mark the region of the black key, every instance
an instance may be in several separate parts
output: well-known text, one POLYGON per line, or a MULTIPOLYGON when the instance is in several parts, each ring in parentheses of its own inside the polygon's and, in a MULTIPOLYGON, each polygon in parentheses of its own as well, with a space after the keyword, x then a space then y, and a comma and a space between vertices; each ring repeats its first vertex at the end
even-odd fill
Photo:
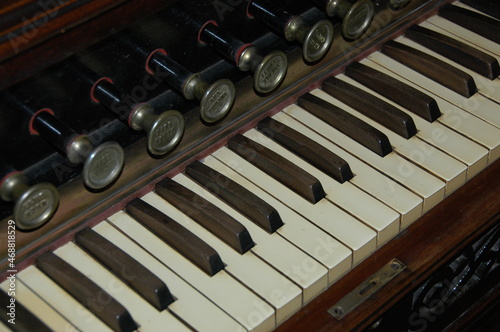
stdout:
POLYGON ((309 138, 293 129, 269 117, 258 123, 257 129, 286 148, 336 180, 341 183, 350 180, 353 176, 352 172, 347 162, 326 148, 309 138))
POLYGON ((255 245, 247 229, 236 220, 220 209, 205 199, 174 181, 167 178, 156 184, 156 193, 169 202, 182 212, 190 217, 200 224, 238 252, 242 254, 251 249, 255 245))
POLYGON ((128 203, 125 208, 126 212, 150 230, 157 236, 176 250, 187 259, 211 276, 224 269, 224 265, 219 255, 214 249, 183 226, 152 206, 142 200, 137 198, 128 203))
POLYGON ((307 93, 298 99, 297 104, 309 112, 330 125, 373 152, 383 157, 392 151, 392 147, 386 135, 377 129, 368 124, 347 112, 314 95, 307 93))
POLYGON ((435 121, 441 114, 438 104, 433 98, 410 86, 388 75, 370 67, 357 62, 354 62, 346 68, 345 73, 348 76, 405 108, 424 119, 430 122, 435 121))
POLYGON ((500 20, 500 5, 497 0, 462 0, 459 2, 461 2, 482 12, 485 14, 492 16, 499 20, 500 20))
POLYGON ((433 57, 421 51, 395 41, 389 41, 382 46, 382 52, 397 61, 444 86, 461 95, 467 98, 471 96, 477 92, 477 88, 473 79, 470 75, 454 67, 447 63, 433 57))
POLYGON ((284 224, 277 210, 254 194, 248 190, 224 175, 201 163, 196 161, 186 167, 186 174, 217 196, 249 218, 251 220, 265 230, 271 234, 284 224))
POLYGON ((500 67, 497 59, 469 45, 429 29, 415 25, 406 30, 405 36, 410 39, 433 51, 474 71, 490 79, 495 79, 500 73, 500 67))
POLYGON ((36 264, 38 268, 97 317, 115 331, 133 331, 137 329, 137 326, 128 312, 121 304, 101 288, 76 269, 59 257, 51 252, 47 252, 36 258, 36 264))
POLYGON ((2 290, 0 290, 0 320, 14 332, 24 332, 28 331, 45 332, 53 331, 48 327, 36 316, 32 314, 29 310, 13 297, 10 296, 2 290))
POLYGON ((326 196, 323 188, 320 182, 314 177, 286 159, 273 151, 239 134, 229 140, 227 147, 236 153, 246 160, 300 195, 307 200, 314 204, 326 196))
POLYGON ((142 265, 119 248, 96 232, 87 227, 75 235, 75 243, 105 266, 121 280, 128 285, 153 306, 159 310, 165 309, 174 299, 165 283, 142 265))
POLYGON ((323 82, 322 89, 327 93, 389 129, 404 138, 408 139, 415 135, 417 131, 415 124, 411 116, 395 107, 363 90, 334 77, 330 77, 323 82))
POLYGON ((495 19, 467 9, 449 4, 439 8, 439 15, 450 21, 478 34, 497 43, 500 43, 500 21, 495 19))

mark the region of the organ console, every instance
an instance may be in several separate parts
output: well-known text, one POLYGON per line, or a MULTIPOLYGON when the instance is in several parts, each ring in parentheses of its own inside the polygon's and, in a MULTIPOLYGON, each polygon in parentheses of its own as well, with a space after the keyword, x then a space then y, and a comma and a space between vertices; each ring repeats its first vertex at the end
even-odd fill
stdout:
POLYGON ((173 1, 107 0, 95 1, 30 0, 0 5, 0 153, 3 159, 0 164, 0 330, 157 331, 359 331, 494 330, 499 327, 500 295, 500 163, 499 6, 492 0, 311 0, 255 0, 173 1))

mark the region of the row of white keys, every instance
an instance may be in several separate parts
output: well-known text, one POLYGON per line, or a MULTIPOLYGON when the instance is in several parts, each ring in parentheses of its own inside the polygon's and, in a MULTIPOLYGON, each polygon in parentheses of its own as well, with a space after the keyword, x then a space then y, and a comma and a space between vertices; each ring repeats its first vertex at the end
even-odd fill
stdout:
POLYGON ((243 134, 254 141, 263 145, 282 156, 318 179, 322 185, 327 195, 326 199, 348 212, 377 232, 377 245, 380 246, 388 241, 399 233, 399 214, 387 206, 353 185, 348 181, 341 184, 335 180, 314 167, 255 129, 253 129, 243 134))
MULTIPOLYGON (((72 242, 70 242, 65 245, 57 249, 54 253, 71 265, 99 286, 106 292, 120 303, 127 309, 138 326, 140 330, 149 331, 164 329, 179 331, 190 331, 190 328, 185 325, 181 322, 167 310, 160 311, 155 308, 98 262, 72 242)), ((102 305, 105 307, 106 303, 104 299, 102 305)))
POLYGON ((111 223, 132 239, 162 263, 203 294, 242 325, 246 329, 250 331, 267 331, 273 329, 275 325, 275 313, 273 308, 223 270, 211 277, 197 267, 129 216, 123 212, 119 212, 107 219, 111 223))
POLYGON ((245 329, 232 318, 167 267, 137 244, 120 232, 106 221, 103 221, 92 229, 103 236, 155 274, 159 278, 166 283, 176 300, 169 305, 167 309, 197 331, 217 332, 220 331, 244 331, 245 329))
POLYGON ((112 331, 109 327, 70 295, 41 271, 34 265, 32 265, 17 274, 18 279, 29 288, 68 321, 72 323, 78 330, 91 332, 96 331, 112 331))
POLYGON ((473 79, 479 92, 468 98, 462 96, 448 89, 443 87, 439 90, 435 90, 440 96, 455 105, 464 109, 497 127, 500 127, 500 115, 498 111, 500 100, 500 80, 491 80, 431 50, 405 37, 398 37, 396 41, 421 51, 447 63, 460 70, 470 75, 473 79))
MULTIPOLYGON (((309 302, 323 291, 328 285, 328 273, 327 269, 315 260, 277 234, 270 234, 259 227, 217 197, 182 174, 178 174, 174 179, 186 187, 212 203, 234 218, 246 227, 255 242, 255 246, 251 250, 253 254, 259 257, 301 287, 303 300, 304 304, 309 302)), ((289 281, 284 286, 289 287, 289 281)), ((280 290, 286 296, 285 290, 280 290)), ((300 304, 296 309, 300 309, 300 304)))
POLYGON ((366 61, 370 60, 385 68, 385 72, 403 82, 432 96, 436 101, 443 115, 438 118, 438 121, 463 135, 480 144, 489 150, 488 163, 490 164, 500 157, 500 141, 499 128, 492 125, 464 110, 450 103, 434 91, 439 90, 443 87, 427 78, 379 52, 375 52, 368 56, 366 61), (411 80, 407 79, 409 76, 411 80))
POLYGON ((231 151, 228 148, 224 147, 211 154, 217 159, 280 201, 299 214, 303 216, 334 237, 353 251, 353 264, 357 264, 376 250, 376 232, 356 219, 346 212, 340 209, 324 198, 315 204, 310 203, 294 192, 231 151))
POLYGON ((342 133, 296 105, 292 105, 282 110, 288 115, 295 119, 336 145, 370 165, 385 175, 394 180, 418 195, 423 199, 423 212, 426 212, 439 203, 444 198, 445 184, 444 182, 415 165, 393 152, 381 157, 366 148, 342 133))
MULTIPOLYGON (((145 201, 159 210, 168 215, 215 249, 222 259, 225 265, 225 272, 230 274, 258 295, 275 308, 277 325, 282 322, 302 306, 302 290, 269 265, 264 262, 254 253, 252 249, 241 255, 210 232, 181 212, 169 203, 154 193, 150 193, 141 198, 145 201)), ((197 194, 200 194, 200 190, 183 175, 179 174, 173 179, 197 194)), ((256 243, 256 246, 260 246, 260 242, 256 239, 252 230, 247 227, 253 238, 256 243)), ((316 291, 320 291, 326 287, 326 283, 316 291)), ((314 282, 304 285, 304 287, 312 286, 314 282)), ((313 289, 308 289, 307 296, 309 293, 313 289)), ((298 254, 292 251, 291 254, 298 254)), ((209 197, 201 196, 206 199, 209 197)))
POLYGON ((295 120, 284 112, 281 112, 273 116, 274 119, 296 130, 334 153, 343 159, 349 164, 354 176, 349 182, 385 203, 400 214, 401 221, 400 230, 407 227, 422 215, 423 199, 390 178, 387 177, 370 166, 340 148, 317 133, 295 120))
MULTIPOLYGON (((419 24, 419 25, 425 28, 432 30, 441 34, 457 40, 477 49, 495 58, 500 62, 500 55, 496 54, 490 50, 482 48, 482 47, 475 44, 471 41, 460 37, 460 36, 455 35, 449 31, 444 29, 437 25, 433 24, 428 21, 425 21, 419 24)), ((443 20, 445 19, 439 18, 443 20)))
POLYGON ((497 56, 500 56, 500 45, 484 37, 441 17, 436 15, 427 19, 426 22, 441 28, 449 32, 453 35, 468 41, 484 50, 487 50, 497 56))
MULTIPOLYGON (((464 184, 466 179, 466 166, 462 163, 426 143, 415 136, 408 139, 403 138, 359 112, 344 104, 321 90, 314 90, 311 93, 319 97, 353 115, 381 131, 388 137, 393 147, 393 152, 398 154, 418 165, 430 173, 434 174, 445 182, 446 186, 445 195, 454 191, 464 184)), ((350 80, 341 74, 336 77, 339 79, 350 80)))
MULTIPOLYGON (((361 84, 342 75, 342 78, 351 84, 364 90, 368 91, 380 99, 390 104, 411 115, 418 129, 416 136, 446 153, 454 157, 467 166, 467 178, 470 178, 478 173, 486 167, 488 159, 488 150, 476 143, 472 141, 443 125, 438 120, 431 123, 419 117, 383 96, 367 88, 361 84)), ((370 61, 361 61, 360 63, 387 74, 384 68, 370 61)), ((430 151, 425 151, 425 155, 432 158, 430 151)))
POLYGON ((352 251, 312 223, 304 218, 284 204, 227 166, 211 156, 202 160, 205 165, 226 176, 237 183, 241 185, 254 194, 265 201, 276 209, 284 223, 281 227, 276 230, 276 233, 289 241, 313 258, 319 262, 328 269, 328 284, 330 285, 344 274, 349 271, 352 266, 352 251))
MULTIPOLYGON (((20 280, 16 280, 15 287, 15 299, 34 315, 40 319, 46 326, 55 331, 77 331, 77 328, 69 321, 58 312, 56 311, 28 287, 20 280)), ((8 292, 10 286, 9 280, 6 280, 0 284, 0 288, 7 292, 8 292)))

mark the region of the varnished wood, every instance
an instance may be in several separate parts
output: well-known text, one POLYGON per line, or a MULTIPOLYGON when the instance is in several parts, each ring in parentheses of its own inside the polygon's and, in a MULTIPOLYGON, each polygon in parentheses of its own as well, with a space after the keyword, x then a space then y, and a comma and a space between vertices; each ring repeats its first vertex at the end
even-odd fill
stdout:
POLYGON ((229 178, 198 161, 188 165, 185 172, 189 176, 233 207, 269 233, 273 233, 284 224, 277 210, 266 202, 245 188, 229 178))
POLYGON ((36 264, 38 268, 96 316, 100 319, 115 331, 133 331, 138 328, 126 308, 100 287, 76 269, 53 253, 49 251, 38 257, 36 264), (101 304, 104 299, 106 303, 105 307, 101 304))
POLYGON ((171 246, 186 258, 201 269, 206 273, 211 276, 223 269, 224 265, 218 253, 211 247, 202 240, 174 220, 152 206, 140 199, 135 199, 126 205, 125 209, 132 217, 145 226, 166 243, 171 246))
POLYGON ((105 266, 121 280, 135 290, 141 296, 157 309, 161 311, 174 301, 174 299, 166 284, 150 271, 141 264, 96 232, 89 228, 86 228, 75 235, 75 242, 84 250, 105 266))
POLYGON ((413 119, 406 113, 365 91, 339 79, 333 77, 324 81, 321 89, 363 114, 386 127, 404 138, 410 138, 416 134, 417 130, 413 119))
POLYGON ((405 36, 410 39, 441 55, 462 65, 490 79, 496 79, 500 73, 500 67, 497 59, 483 52, 460 41, 441 34, 426 28, 419 26, 412 26, 406 31, 405 36))
POLYGON ((497 43, 500 43, 500 21, 491 18, 479 13, 471 11, 467 9, 449 4, 450 5, 443 6, 439 11, 439 15, 463 27, 480 35, 497 43))
POLYGON ((470 97, 477 92, 477 87, 472 77, 468 74, 448 64, 425 53, 395 41, 389 41, 382 46, 382 52, 397 61, 405 65, 440 84, 465 97, 470 97))
POLYGON ((326 195, 321 184, 318 179, 311 175, 280 155, 258 143, 251 140, 242 135, 235 135, 228 143, 228 148, 246 160, 283 184, 313 204, 324 198, 326 195))
POLYGON ((392 151, 392 147, 386 135, 377 129, 347 112, 336 106, 331 104, 320 98, 308 93, 302 96, 298 99, 297 104, 309 112, 343 133, 375 153, 383 157, 392 151))
POLYGON ((439 107, 434 99, 428 95, 390 76, 363 64, 356 62, 349 65, 346 69, 345 74, 387 98, 393 101, 429 122, 435 121, 441 114, 439 107))
POLYGON ((404 232, 378 250, 368 259, 361 263, 327 290, 293 316, 276 330, 277 332, 304 331, 360 331, 371 326, 388 309, 430 276, 435 271, 494 224, 499 222, 500 211, 498 205, 500 201, 500 161, 497 161, 483 172, 473 178, 460 189, 419 219, 404 232), (377 271, 394 257, 398 259, 407 266, 406 270, 359 306, 356 310, 339 321, 327 313, 328 309, 363 281, 377 271), (435 245, 438 238, 440 245, 435 245))
POLYGON ((169 202, 178 209, 201 225, 235 250, 241 254, 251 249, 255 245, 249 232, 243 225, 216 206, 200 196, 174 181, 170 179, 165 179, 158 183, 155 188, 157 194, 169 202))
POLYGON ((304 135, 281 123, 269 117, 260 122, 257 126, 258 130, 285 147, 290 151, 296 154, 311 164, 341 183, 350 180, 353 176, 352 172, 347 162, 332 152, 304 135))

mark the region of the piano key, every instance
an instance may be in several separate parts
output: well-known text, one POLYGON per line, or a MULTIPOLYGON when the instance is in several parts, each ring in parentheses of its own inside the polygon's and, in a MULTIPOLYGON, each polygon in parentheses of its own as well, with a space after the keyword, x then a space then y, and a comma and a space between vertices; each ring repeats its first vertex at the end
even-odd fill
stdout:
POLYGON ((435 26, 443 29, 454 35, 459 37, 473 44, 478 46, 484 50, 491 52, 497 56, 500 56, 500 45, 492 41, 461 26, 443 18, 438 16, 434 16, 427 19, 426 22, 435 26))
POLYGON ((369 118, 389 129, 393 132, 406 139, 410 138, 416 134, 417 130, 412 118, 400 110, 385 103, 362 90, 358 89, 335 77, 330 77, 323 82, 322 86, 322 90, 351 107, 356 109, 369 118))
POLYGON ((256 239, 257 244, 252 248, 252 252, 302 288, 302 292, 303 304, 307 303, 326 289, 328 282, 327 269, 310 257, 278 235, 265 232, 259 228, 235 210, 231 208, 188 178, 183 174, 179 174, 174 178, 179 182, 188 187, 212 202, 249 228, 256 239))
POLYGON ((440 54, 444 57, 460 64, 492 80, 496 78, 500 73, 500 67, 498 61, 493 57, 460 41, 420 26, 415 25, 407 29, 405 33, 406 37, 440 54))
POLYGON ((493 0, 461 0, 460 3, 454 3, 458 6, 466 8, 472 8, 486 15, 490 15, 496 19, 500 20, 500 5, 493 0))
MULTIPOLYGON (((411 70, 379 52, 373 52, 367 59, 374 62, 383 67, 389 72, 405 83, 427 93, 435 98, 442 113, 438 121, 487 148, 489 151, 488 164, 495 160, 500 156, 500 138, 497 128, 472 114, 452 104, 441 96, 442 94, 446 95, 447 91, 442 86, 411 70), (406 78, 411 77, 411 80, 406 78)), ((476 104, 477 111, 482 109, 476 104)))
POLYGON ((167 245, 125 213, 121 212, 112 216, 107 220, 147 251, 159 261, 170 269, 209 299, 249 331, 265 331, 272 330, 275 326, 275 313, 273 308, 226 272, 222 270, 213 276, 209 276, 183 257, 176 251, 167 245))
POLYGON ((133 331, 138 327, 125 307, 113 297, 79 271, 51 252, 47 252, 36 258, 36 266, 63 289, 85 306, 94 314, 115 331, 133 331))
POLYGON ((377 247, 385 243, 399 233, 399 214, 382 203, 348 182, 341 184, 330 178, 297 156, 291 153, 281 146, 264 135, 253 129, 245 133, 247 137, 266 146, 290 161, 317 177, 323 184, 327 194, 326 198, 331 202, 348 212, 377 232, 377 247))
MULTIPOLYGON (((260 259, 256 252, 256 246, 249 251, 243 254, 238 253, 226 245, 205 229, 157 195, 149 192, 143 199, 165 213, 168 213, 192 232, 214 247, 222 256, 226 265, 224 270, 275 308, 276 323, 279 324, 299 309, 302 304, 302 290, 288 279, 283 276, 288 271, 282 271, 283 275, 277 271, 270 265, 260 259), (280 293, 280 297, 275 295, 280 293)), ((173 178, 177 181, 201 195, 198 185, 191 182, 183 175, 181 174, 173 178)), ((290 255, 306 256, 297 250, 290 252, 290 255)), ((304 290, 304 297, 308 296, 309 290, 304 290)), ((326 287, 326 283, 317 291, 319 292, 326 287)), ((291 247, 290 243, 284 243, 284 247, 291 247)), ((258 241, 258 247, 265 240, 258 241)))
POLYGON ((197 266, 211 276, 224 268, 224 265, 218 253, 206 243, 194 235, 181 225, 166 215, 139 199, 134 199, 126 205, 125 211, 131 216, 147 228, 197 266))
MULTIPOLYGON (((426 53, 463 71, 472 76, 477 85, 478 91, 481 95, 477 94, 467 99, 460 96, 449 93, 443 94, 451 97, 448 97, 450 101, 455 100, 462 104, 458 105, 473 112, 477 107, 476 104, 481 104, 481 109, 487 109, 489 112, 484 111, 484 115, 485 119, 495 125, 500 127, 500 117, 497 111, 498 103, 500 103, 500 80, 491 80, 480 75, 471 70, 440 55, 412 41, 407 38, 402 37, 397 39, 401 43, 412 47, 426 53), (476 106, 476 108, 472 108, 470 105, 476 106)), ((482 115, 482 113, 475 112, 482 115)))
POLYGON ((441 114, 438 106, 435 100, 427 95, 395 79, 359 62, 353 62, 345 69, 345 75, 359 82, 368 87, 372 90, 391 98, 399 104, 420 117, 430 122, 434 122, 441 114))
POLYGON ((327 200, 322 200, 315 204, 309 202, 264 172, 254 166, 224 146, 211 155, 217 159, 285 204, 297 213, 302 215, 309 220, 345 245, 353 251, 353 264, 356 264, 371 254, 376 249, 376 233, 371 229, 356 219, 327 200))
POLYGON ((259 122, 256 128, 264 134, 288 149, 322 171, 341 183, 351 179, 353 176, 352 172, 347 162, 330 151, 298 132, 268 117, 259 122))
POLYGON ((89 228, 86 228, 75 234, 75 243, 107 268, 123 282, 133 289, 147 301, 158 310, 162 310, 175 301, 166 284, 138 262, 123 252, 109 241, 93 231, 89 228))
MULTIPOLYGON (((166 310, 159 310, 150 304, 138 294, 119 279, 115 275, 72 242, 68 242, 53 253, 70 266, 86 276, 90 280, 100 287, 105 292, 119 301, 125 304, 128 310, 133 316, 139 328, 146 331, 164 330, 183 331, 192 331, 186 326, 170 313, 166 310)), ((96 298, 100 303, 101 310, 109 305, 109 297, 98 295, 96 298)), ((139 280, 143 282, 147 282, 147 280, 139 280)))
MULTIPOLYGON (((362 120, 382 131, 386 134, 392 143, 394 151, 444 181, 446 185, 445 195, 454 191, 466 182, 466 175, 467 167, 462 163, 416 137, 411 138, 406 140, 383 128, 372 120, 366 117, 358 111, 346 106, 329 95, 319 90, 315 90, 310 92, 339 107, 343 108, 348 112, 358 117, 362 120)), ((349 79, 342 74, 336 77, 347 80, 349 79)))
POLYGON ((453 67, 422 52, 392 40, 387 42, 383 45, 381 50, 384 54, 418 72, 453 91, 467 98, 473 95, 477 92, 477 88, 473 79, 471 76, 453 67))
POLYGON ((321 184, 317 179, 287 160, 274 153, 265 147, 245 138, 244 136, 238 134, 230 139, 227 146, 230 149, 252 164, 264 171, 309 201, 314 204, 324 198, 325 194, 321 184))
MULTIPOLYGON (((500 63, 500 56, 491 50, 486 48, 482 47, 480 42, 475 44, 473 41, 466 39, 459 35, 453 33, 437 25, 432 23, 427 20, 427 21, 422 22, 418 25, 430 30, 435 31, 441 34, 446 36, 457 40, 461 42, 477 49, 493 57, 500 63)), ((452 23, 441 18, 437 16, 433 16, 433 20, 440 22, 451 24, 452 23)), ((489 43, 491 42, 487 41, 489 43)))
POLYGON ((393 152, 382 158, 372 153, 359 144, 327 124, 296 105, 292 105, 282 110, 288 115, 307 126, 333 143, 364 161, 368 164, 394 180, 423 198, 423 212, 426 212, 436 205, 443 199, 445 186, 444 182, 403 158, 393 152))
MULTIPOLYGON (((418 137, 423 140, 436 147, 467 165, 467 177, 470 178, 475 175, 487 165, 488 151, 483 147, 450 129, 444 126, 438 121, 430 123, 415 116, 415 121, 419 128, 418 137)), ((394 80, 384 68, 370 61, 363 61, 360 65, 364 72, 368 72, 376 70, 381 79, 386 80, 394 80)), ((400 102, 395 96, 398 92, 381 90, 383 96, 376 94, 378 98, 381 98, 390 103, 396 104, 388 99, 394 99, 400 102)), ((368 89, 357 82, 351 81, 351 84, 358 86, 359 88, 368 89)), ((399 82, 409 88, 421 93, 421 91, 413 88, 401 82, 399 82)), ((426 98, 434 100, 431 96, 426 98)), ((408 112, 408 110, 402 108, 402 110, 408 112)))
POLYGON ((176 299, 173 303, 169 305, 168 310, 194 329, 198 331, 208 331, 212 332, 229 331, 245 331, 246 329, 194 288, 142 248, 139 244, 135 243, 106 221, 103 221, 94 227, 93 230, 109 240, 154 273, 166 283, 167 283, 173 292, 176 299))
POLYGON ((300 132, 337 154, 346 160, 352 168, 355 175, 349 182, 382 201, 401 215, 401 224, 400 229, 404 229, 421 216, 422 210, 423 199, 405 188, 398 183, 383 175, 379 172, 326 139, 283 112, 274 115, 275 119, 300 132))
POLYGON ((245 187, 255 195, 268 202, 279 211, 281 216, 286 222, 276 232, 329 269, 328 278, 328 283, 331 284, 350 269, 352 265, 352 251, 334 238, 269 194, 212 156, 209 156, 202 161, 205 165, 245 187))
MULTIPOLYGON (((16 280, 15 287, 15 299, 16 309, 19 302, 30 312, 44 323, 51 331, 77 331, 76 327, 57 312, 42 299, 30 289, 20 280, 16 280)), ((0 284, 0 288, 9 293, 9 281, 7 280, 0 284)), ((18 312, 16 312, 16 323, 29 323, 29 319, 27 322, 25 317, 18 316, 18 312)), ((8 303, 3 301, 2 301, 2 303, 8 303)))
POLYGON ((469 10, 449 4, 447 4, 439 9, 438 15, 455 23, 459 24, 465 28, 493 41, 493 42, 500 43, 500 22, 497 20, 469 10))
POLYGON ((375 153, 383 157, 392 151, 392 147, 386 135, 369 125, 341 109, 332 105, 317 97, 309 93, 307 93, 298 98, 297 104, 335 128, 375 153))
MULTIPOLYGON (((6 292, 0 290, 0 303, 2 303, 0 311, 0 321, 8 325, 14 331, 34 331, 47 332, 52 331, 44 322, 34 315, 25 307, 21 301, 19 301, 17 296, 13 297, 9 296, 6 292), (10 308, 11 304, 14 307, 13 311, 10 308), (13 313, 15 315, 10 317, 9 313, 13 313)), ((5 330, 8 331, 9 327, 5 330)))
POLYGON ((82 304, 64 290, 48 277, 34 265, 32 265, 17 274, 18 279, 42 299, 51 307, 72 324, 80 331, 112 331, 111 328, 93 314, 82 304))
POLYGON ((243 253, 249 250, 254 244, 252 239, 246 228, 215 206, 172 180, 167 178, 158 183, 155 188, 156 193, 166 200, 173 204, 217 236, 237 251, 243 253))
POLYGON ((197 160, 187 166, 185 170, 186 174, 239 211, 253 221, 262 228, 270 233, 274 233, 278 229, 283 226, 283 222, 275 208, 249 191, 249 190, 221 174, 216 172, 197 160))

